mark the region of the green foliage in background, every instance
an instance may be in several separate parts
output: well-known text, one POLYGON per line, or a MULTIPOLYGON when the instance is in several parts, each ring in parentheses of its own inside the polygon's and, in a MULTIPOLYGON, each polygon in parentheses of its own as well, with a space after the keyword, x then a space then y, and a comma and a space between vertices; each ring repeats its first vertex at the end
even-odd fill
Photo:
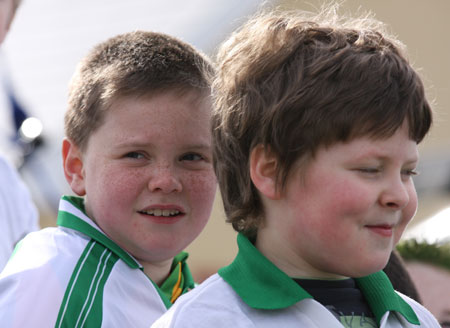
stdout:
POLYGON ((450 243, 436 244, 429 244, 425 242, 420 242, 413 239, 402 242, 397 245, 397 249, 400 254, 405 261, 417 261, 431 264, 432 265, 441 267, 450 270, 450 243))

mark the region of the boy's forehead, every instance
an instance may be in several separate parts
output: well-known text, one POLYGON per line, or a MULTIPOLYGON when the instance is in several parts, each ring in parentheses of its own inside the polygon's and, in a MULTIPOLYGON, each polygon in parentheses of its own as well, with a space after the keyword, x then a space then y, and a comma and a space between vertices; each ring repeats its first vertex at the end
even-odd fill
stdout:
MULTIPOLYGON (((79 148, 84 152, 100 130, 104 130, 102 127, 107 124, 109 129, 113 121, 116 128, 132 124, 129 130, 135 129, 146 122, 143 116, 148 115, 152 116, 152 121, 160 121, 160 126, 165 126, 169 128, 176 125, 176 121, 194 124, 198 124, 197 133, 197 137, 206 140, 200 143, 206 148, 210 148, 210 143, 211 135, 209 127, 209 121, 211 114, 211 102, 209 94, 197 89, 192 88, 183 91, 176 89, 159 90, 155 92, 140 93, 121 95, 117 95, 113 97, 99 109, 100 114, 97 118, 96 126, 89 134, 86 145, 79 148), (137 116, 133 109, 137 106, 143 108, 137 116), (153 116, 156 113, 167 112, 162 120, 161 115, 153 116)), ((124 142, 129 145, 133 144, 138 145, 147 143, 141 138, 146 137, 142 134, 130 133, 127 137, 128 141, 124 142)), ((146 130, 150 134, 150 127, 147 126, 146 130)))
POLYGON ((370 158, 377 158, 381 159, 391 157, 395 154, 397 156, 404 155, 408 162, 418 161, 419 153, 418 155, 417 143, 409 137, 409 132, 405 124, 392 135, 383 137, 375 137, 368 135, 364 135, 359 137, 355 137, 345 142, 335 142, 329 146, 321 148, 327 150, 332 148, 345 150, 345 152, 341 152, 342 156, 351 156, 354 160, 370 158), (395 153, 395 148, 399 148, 395 153))
POLYGON ((99 110, 100 114, 98 118, 97 127, 94 131, 104 124, 106 121, 110 120, 113 112, 122 111, 126 112, 128 108, 139 104, 148 108, 149 113, 156 110, 159 106, 155 105, 165 106, 170 109, 170 104, 173 103, 173 99, 178 99, 189 106, 185 106, 186 110, 186 115, 202 116, 203 108, 211 109, 212 108, 210 97, 207 93, 191 88, 191 89, 182 91, 177 89, 160 90, 144 92, 138 92, 130 94, 118 94, 106 101, 99 110))
MULTIPOLYGON (((196 125, 198 129, 198 134, 208 131, 208 137, 210 136, 209 122, 211 115, 211 103, 208 96, 204 93, 195 90, 181 93, 173 90, 168 90, 160 92, 141 95, 129 95, 116 97, 111 103, 103 115, 102 122, 99 126, 103 125, 107 123, 109 127, 124 128, 127 126, 134 129, 140 128, 142 132, 152 133, 148 124, 158 125, 160 131, 169 130, 174 128, 182 124, 196 125)), ((171 132, 176 135, 176 130, 171 132)))
POLYGON ((120 103, 133 102, 139 101, 140 102, 152 102, 156 99, 160 99, 165 96, 169 97, 173 97, 186 100, 186 99, 194 105, 196 105, 205 102, 211 102, 210 93, 196 88, 184 86, 173 86, 173 87, 161 89, 153 90, 147 90, 137 91, 133 93, 118 94, 110 99, 108 107, 114 107, 114 104, 120 102, 120 103))

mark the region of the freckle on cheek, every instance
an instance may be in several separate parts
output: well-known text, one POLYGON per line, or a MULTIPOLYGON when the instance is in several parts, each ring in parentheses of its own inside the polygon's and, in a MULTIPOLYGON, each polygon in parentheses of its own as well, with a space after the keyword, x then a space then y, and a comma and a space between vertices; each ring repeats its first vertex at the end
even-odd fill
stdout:
POLYGON ((188 182, 191 188, 198 191, 202 191, 210 189, 214 187, 215 185, 215 179, 213 179, 211 175, 194 175, 196 176, 191 176, 188 182))

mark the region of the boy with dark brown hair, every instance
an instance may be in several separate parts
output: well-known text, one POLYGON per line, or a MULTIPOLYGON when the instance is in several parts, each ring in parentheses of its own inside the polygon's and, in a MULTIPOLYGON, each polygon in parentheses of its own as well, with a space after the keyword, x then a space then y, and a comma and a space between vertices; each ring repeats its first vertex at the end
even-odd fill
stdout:
POLYGON ((417 198, 412 177, 416 172, 418 157, 417 147, 431 127, 432 115, 421 80, 402 54, 400 44, 384 32, 382 24, 368 17, 358 19, 338 18, 334 7, 315 16, 307 13, 269 13, 252 19, 230 37, 218 51, 218 77, 213 85, 215 105, 212 128, 215 171, 217 175, 227 217, 238 234, 239 253, 232 264, 224 268, 182 299, 152 327, 440 327, 432 315, 417 302, 394 291, 386 275, 381 271, 417 207, 417 198))

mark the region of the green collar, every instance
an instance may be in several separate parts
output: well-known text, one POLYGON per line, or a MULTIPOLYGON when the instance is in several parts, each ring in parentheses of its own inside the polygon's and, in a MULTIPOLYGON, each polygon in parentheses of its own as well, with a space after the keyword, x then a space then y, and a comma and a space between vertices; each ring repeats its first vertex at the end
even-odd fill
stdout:
MULTIPOLYGON (((234 290, 248 306, 258 309, 279 309, 286 308, 304 299, 313 298, 292 279, 279 269, 255 248, 251 242, 242 234, 238 234, 237 240, 239 251, 237 256, 231 264, 219 270, 219 274, 234 290)), ((369 304, 379 325, 383 315, 389 311, 396 311, 406 318, 412 324, 419 324, 419 320, 412 309, 394 290, 386 275, 381 271, 365 277, 355 279, 358 286, 361 290, 369 304)))
POLYGON ((190 271, 186 263, 188 257, 188 253, 184 252, 180 252, 173 260, 171 270, 169 275, 159 288, 160 288, 172 305, 176 301, 178 297, 195 287, 195 283, 193 279, 190 271))
MULTIPOLYGON (((73 196, 63 196, 60 203, 57 221, 58 226, 69 228, 78 231, 82 233, 103 245, 113 252, 131 268, 136 269, 143 269, 141 264, 118 245, 104 234, 90 218, 85 214, 84 198, 73 196)), ((153 283, 168 309, 172 304, 171 299, 175 300, 179 295, 184 293, 195 287, 195 284, 188 266, 185 262, 188 257, 188 253, 184 252, 180 252, 173 260, 170 274, 160 287, 153 283)))

